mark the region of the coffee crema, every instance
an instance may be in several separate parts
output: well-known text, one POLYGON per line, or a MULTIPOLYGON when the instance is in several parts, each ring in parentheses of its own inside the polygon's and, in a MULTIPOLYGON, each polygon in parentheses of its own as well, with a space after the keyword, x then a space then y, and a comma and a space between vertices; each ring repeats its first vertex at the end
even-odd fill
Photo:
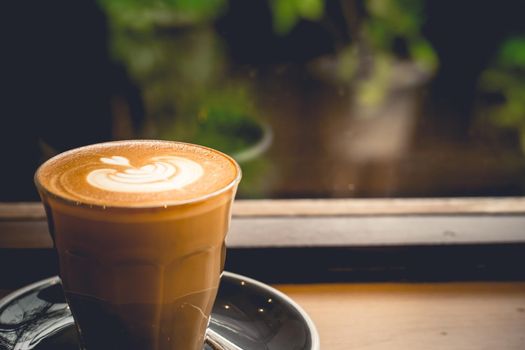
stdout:
POLYGON ((231 158, 217 151, 199 145, 168 141, 132 140, 110 142, 84 147, 63 153, 45 162, 36 172, 36 180, 40 187, 57 197, 84 204, 113 207, 136 207, 165 206, 194 201, 225 189, 234 184, 240 178, 240 169, 231 158))

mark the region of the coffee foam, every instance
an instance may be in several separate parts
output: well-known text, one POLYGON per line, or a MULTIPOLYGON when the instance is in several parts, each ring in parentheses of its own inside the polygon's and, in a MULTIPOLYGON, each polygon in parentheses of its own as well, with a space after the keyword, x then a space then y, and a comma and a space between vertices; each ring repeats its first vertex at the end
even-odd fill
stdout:
POLYGON ((163 206, 192 201, 212 194, 228 187, 238 180, 240 171, 235 162, 229 157, 217 151, 205 147, 184 143, 164 141, 134 140, 104 143, 80 148, 63 153, 49 160, 40 167, 36 175, 37 184, 43 189, 58 197, 84 204, 124 207, 163 206))
POLYGON ((118 166, 122 169, 107 168, 94 170, 87 174, 87 182, 93 186, 103 190, 119 192, 154 192, 167 191, 176 189, 181 190, 186 186, 198 180, 203 174, 203 168, 196 162, 186 158, 173 156, 155 157, 151 158, 151 163, 138 167, 132 166, 126 157, 118 156, 113 156, 110 158, 101 157, 100 162, 118 166))

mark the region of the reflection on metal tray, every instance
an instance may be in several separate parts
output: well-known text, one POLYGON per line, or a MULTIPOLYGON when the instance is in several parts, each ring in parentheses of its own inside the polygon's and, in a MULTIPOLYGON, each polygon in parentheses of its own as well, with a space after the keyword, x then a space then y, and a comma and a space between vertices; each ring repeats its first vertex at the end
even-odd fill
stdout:
MULTIPOLYGON (((258 350, 319 350, 319 339, 315 326, 306 313, 288 297, 276 290, 258 281, 236 274, 224 272, 212 315, 209 338, 210 343, 220 343, 222 348, 227 349, 229 344, 241 349, 258 350)), ((79 346, 73 319, 64 298, 59 277, 53 277, 28 286, 9 295, 0 301, 0 349, 15 350, 77 350, 79 346)), ((205 345, 204 349, 211 350, 211 345, 205 345)))

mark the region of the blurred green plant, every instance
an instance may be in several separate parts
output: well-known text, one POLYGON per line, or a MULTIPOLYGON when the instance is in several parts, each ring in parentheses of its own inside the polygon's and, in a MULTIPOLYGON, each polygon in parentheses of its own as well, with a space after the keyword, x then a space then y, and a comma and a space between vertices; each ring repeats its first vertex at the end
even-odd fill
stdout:
POLYGON ((483 72, 480 81, 480 86, 482 90, 489 92, 500 94, 504 97, 504 102, 494 106, 489 109, 490 119, 495 125, 506 128, 516 129, 519 133, 522 152, 525 153, 525 36, 510 37, 503 43, 496 58, 492 67, 483 72))
POLYGON ((286 34, 302 19, 314 21, 320 20, 323 16, 324 12, 324 0, 269 0, 269 2, 273 17, 273 27, 275 32, 282 35, 286 34))
POLYGON ((406 41, 411 58, 425 69, 433 72, 437 68, 438 62, 437 55, 429 43, 423 36, 421 30, 425 18, 423 8, 424 4, 424 0, 366 0, 365 4, 370 17, 364 22, 365 33, 376 49, 391 52, 395 38, 401 38, 406 41))
MULTIPOLYGON (((249 81, 230 77, 227 68, 227 59, 222 41, 213 27, 213 21, 226 10, 227 0, 97 0, 108 17, 111 30, 111 47, 114 57, 125 65, 131 78, 141 89, 146 114, 143 127, 138 136, 143 137, 184 141, 205 145, 233 155, 248 149, 262 139, 265 130, 257 118, 249 81)), ((257 171, 267 163, 261 158, 243 163, 244 186, 260 182, 261 172, 257 171)), ((250 189, 245 188, 249 196, 256 196, 264 185, 250 189)))
POLYGON ((259 122, 251 93, 245 84, 231 82, 226 86, 209 90, 199 98, 199 101, 193 104, 191 110, 187 110, 189 118, 178 118, 166 120, 161 124, 159 136, 166 139, 173 139, 197 143, 215 148, 232 155, 252 146, 262 139, 264 130, 259 122), (192 119, 191 116, 198 116, 192 119))
POLYGON ((142 32, 146 31, 150 31, 159 26, 172 26, 177 25, 181 26, 191 24, 208 22, 218 17, 226 8, 228 0, 121 0, 97 0, 102 7, 110 17, 113 25, 117 28, 142 32))
POLYGON ((250 117, 254 112, 253 108, 249 109, 247 101, 249 97, 242 86, 225 90, 221 85, 225 81, 226 60, 222 43, 211 26, 205 24, 219 14, 227 1, 191 0, 165 0, 150 2, 139 0, 100 0, 105 8, 112 23, 112 45, 117 59, 124 63, 134 80, 141 86, 146 106, 147 117, 152 127, 149 136, 200 143, 229 152, 237 150, 253 139, 256 122, 250 117), (175 27, 185 26, 187 30, 176 32, 171 29, 175 27), (247 132, 242 137, 240 132, 247 132))
MULTIPOLYGON (((375 49, 383 51, 390 52, 395 39, 401 38, 406 41, 411 57, 426 70, 432 71, 436 69, 438 62, 437 56, 429 43, 422 35, 421 28, 424 22, 424 0, 362 0, 369 16, 362 23, 366 39, 370 40, 375 49)), ((333 0, 268 0, 272 11, 274 32, 284 35, 290 32, 300 19, 307 19, 313 21, 319 21, 324 17, 325 1, 335 1, 333 0)))
POLYGON ((506 40, 503 44, 500 50, 498 59, 499 63, 503 68, 510 69, 516 69, 525 70, 525 37, 511 37, 506 40))
MULTIPOLYGON (((99 4, 108 16, 111 30, 111 48, 115 59, 124 62, 135 78, 142 79, 147 75, 152 76, 152 70, 163 70, 167 63, 173 68, 179 67, 179 72, 194 82, 207 75, 212 67, 221 64, 207 64, 214 49, 213 33, 209 30, 207 36, 200 35, 196 38, 193 32, 188 35, 174 35, 168 32, 176 28, 185 28, 206 27, 226 9, 227 0, 157 0, 153 1, 139 0, 98 0, 99 4), (178 54, 181 48, 192 52, 192 54, 178 54), (197 40, 193 43, 185 38, 190 37, 197 40), (170 64, 169 59, 175 61, 170 64), (180 69, 188 66, 189 69, 180 69)), ((202 30, 198 34, 206 31, 202 30)))
POLYGON ((356 83, 356 102, 361 106, 365 108, 373 108, 378 107, 383 103, 388 91, 393 70, 393 60, 390 54, 379 53, 375 55, 374 62, 374 68, 373 73, 368 78, 356 83))

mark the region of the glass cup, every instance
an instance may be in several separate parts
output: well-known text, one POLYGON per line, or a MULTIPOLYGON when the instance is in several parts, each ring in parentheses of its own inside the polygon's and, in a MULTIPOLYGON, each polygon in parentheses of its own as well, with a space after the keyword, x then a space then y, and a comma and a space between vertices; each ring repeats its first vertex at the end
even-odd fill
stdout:
POLYGON ((201 350, 205 339, 206 330, 224 266, 226 249, 225 240, 231 217, 231 207, 241 175, 238 165, 230 159, 236 167, 237 175, 233 182, 216 192, 179 204, 142 207, 119 207, 92 205, 72 201, 54 194, 38 180, 38 171, 35 177, 38 190, 46 210, 50 232, 58 255, 61 278, 66 298, 73 314, 83 348, 87 350, 201 350))

